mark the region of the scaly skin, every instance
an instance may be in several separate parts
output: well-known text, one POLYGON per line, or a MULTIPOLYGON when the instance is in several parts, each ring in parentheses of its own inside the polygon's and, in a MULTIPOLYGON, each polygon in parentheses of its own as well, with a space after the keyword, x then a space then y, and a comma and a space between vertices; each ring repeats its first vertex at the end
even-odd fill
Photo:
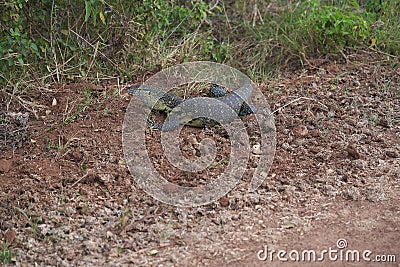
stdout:
POLYGON ((151 86, 147 85, 135 85, 127 88, 128 93, 137 97, 143 101, 147 106, 155 110, 163 111, 169 113, 171 110, 184 101, 184 99, 172 94, 167 93, 163 90, 156 87, 151 86))
MULTIPOLYGON (((212 85, 209 90, 209 94, 210 96, 215 98, 218 97, 224 97, 227 93, 227 91, 219 85, 217 84, 212 84, 212 85)), ((246 102, 244 102, 241 107, 240 109, 239 116, 243 116, 253 114, 257 111, 256 107, 246 102)))
POLYGON ((170 131, 179 127, 179 125, 187 125, 195 127, 213 126, 219 123, 228 123, 234 120, 239 115, 247 115, 255 112, 256 108, 246 103, 251 97, 252 89, 251 84, 247 87, 242 87, 228 94, 222 87, 217 88, 214 84, 210 89, 210 95, 217 96, 216 98, 193 98, 186 100, 173 94, 167 93, 163 90, 149 85, 138 85, 127 88, 128 92, 142 100, 147 106, 153 109, 163 111, 168 113, 175 109, 170 115, 170 119, 160 125, 148 120, 149 125, 156 129, 164 131, 170 131), (226 111, 226 105, 232 109, 226 111))

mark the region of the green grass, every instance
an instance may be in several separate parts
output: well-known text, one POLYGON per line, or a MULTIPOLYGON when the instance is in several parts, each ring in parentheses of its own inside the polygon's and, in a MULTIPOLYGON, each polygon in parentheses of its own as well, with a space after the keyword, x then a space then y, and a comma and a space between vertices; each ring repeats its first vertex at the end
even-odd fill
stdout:
MULTIPOLYGON (((85 99, 84 103, 80 104, 75 112, 74 112, 69 116, 61 122, 50 127, 49 130, 50 131, 51 131, 59 127, 61 127, 69 124, 73 122, 78 118, 79 114, 83 111, 91 104, 92 100, 91 96, 91 92, 90 88, 85 87, 85 99)), ((67 145, 62 146, 60 143, 58 148, 62 150, 66 148, 69 144, 69 141, 67 145)))
POLYGON ((11 257, 12 253, 12 251, 9 247, 9 244, 6 242, 2 247, 2 249, 0 251, 0 262, 4 264, 8 264, 11 263, 12 259, 11 257))
POLYGON ((375 0, 330 0, 320 1, 314 0, 292 1, 274 0, 266 2, 259 0, 246 1, 240 0, 231 0, 208 3, 203 0, 146 1, 135 2, 124 0, 53 1, 49 0, 38 1, 13 0, 3 7, 2 28, 0 39, 0 85, 8 94, 25 96, 28 91, 50 82, 68 82, 84 80, 100 84, 103 80, 118 79, 120 83, 128 81, 145 72, 154 72, 177 63, 199 60, 207 60, 228 64, 241 70, 257 81, 263 81, 278 69, 294 63, 303 63, 314 57, 342 57, 348 49, 374 49, 396 57, 400 57, 400 3, 396 0, 383 1, 375 0))
MULTIPOLYGON (((376 41, 376 47, 381 50, 385 52, 396 56, 400 56, 400 2, 396 0, 390 0, 388 1, 382 1, 378 6, 378 12, 374 13, 374 22, 372 26, 375 35, 374 37, 376 41)), ((378 1, 369 1, 372 2, 380 2, 378 1)))
POLYGON ((34 216, 31 212, 31 205, 32 204, 28 203, 27 211, 24 210, 18 207, 14 207, 15 210, 17 211, 24 217, 31 228, 31 230, 32 236, 36 237, 37 235, 37 228, 38 224, 42 222, 42 218, 38 216, 34 216))
POLYGON ((24 210, 23 210, 17 207, 15 207, 16 210, 20 212, 27 221, 30 227, 31 227, 32 235, 35 236, 36 236, 37 232, 37 227, 38 223, 37 221, 29 212, 29 210, 27 214, 24 210))

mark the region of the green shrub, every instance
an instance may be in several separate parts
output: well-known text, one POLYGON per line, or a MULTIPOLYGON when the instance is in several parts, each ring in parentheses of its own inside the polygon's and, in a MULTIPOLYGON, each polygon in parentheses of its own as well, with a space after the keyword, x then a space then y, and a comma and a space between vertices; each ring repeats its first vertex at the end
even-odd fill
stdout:
POLYGON ((121 82, 147 71, 153 72, 161 68, 185 61, 208 60, 225 63, 238 68, 254 78, 261 80, 272 71, 294 60, 303 60, 314 56, 344 54, 347 47, 358 48, 368 46, 399 56, 400 52, 400 3, 396 0, 366 0, 362 1, 348 0, 316 0, 292 1, 274 0, 266 2, 259 0, 244 1, 240 0, 213 1, 216 5, 200 0, 144 0, 140 1, 120 0, 87 0, 83 1, 61 0, 30 1, 26 0, 10 0, 2 8, 0 44, 0 78, 0 84, 10 86, 17 78, 29 80, 34 76, 35 80, 45 83, 50 81, 65 82, 82 78, 94 82, 104 78, 119 77, 121 82))
POLYGON ((360 44, 369 44, 370 40, 370 31, 371 23, 366 14, 361 12, 360 8, 356 1, 347 1, 343 4, 337 5, 324 4, 320 1, 314 0, 306 0, 301 7, 302 13, 295 25, 302 33, 305 37, 309 37, 311 40, 304 40, 304 44, 310 43, 314 46, 315 50, 324 53, 330 53, 333 51, 342 50, 347 46, 356 46, 360 44))
POLYGON ((12 251, 9 247, 9 245, 6 241, 6 243, 2 245, 2 249, 0 249, 0 263, 7 264, 11 263, 12 258, 11 260, 12 251))
POLYGON ((23 8, 27 1, 28 0, 13 0, 3 7, 1 19, 2 31, 0 42, 0 69, 2 72, 13 69, 14 66, 23 66, 27 58, 31 53, 36 56, 40 57, 38 47, 35 41, 26 30, 28 24, 28 20, 23 14, 23 8))
POLYGON ((106 2, 102 0, 71 1, 67 0, 44 0, 40 1, 12 0, 6 7, 1 20, 2 30, 0 38, 0 69, 4 78, 15 76, 17 70, 22 71, 27 66, 39 73, 43 80, 61 81, 68 77, 97 77, 114 75, 131 76, 131 72, 156 69, 176 61, 199 59, 218 59, 223 57, 224 48, 206 34, 210 32, 208 18, 214 15, 209 5, 203 0, 185 1, 171 1, 167 0, 149 1, 111 0, 106 2))
POLYGON ((374 20, 372 27, 374 34, 374 45, 379 49, 388 53, 400 57, 400 2, 397 0, 390 0, 386 1, 376 0, 368 0, 367 10, 369 10, 373 16, 374 20))

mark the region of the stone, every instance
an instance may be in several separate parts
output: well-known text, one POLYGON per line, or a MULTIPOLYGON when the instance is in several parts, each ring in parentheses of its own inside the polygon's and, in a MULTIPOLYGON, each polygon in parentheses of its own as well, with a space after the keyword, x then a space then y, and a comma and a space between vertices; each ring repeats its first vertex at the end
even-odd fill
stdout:
POLYGON ((0 162, 0 173, 8 173, 10 171, 12 164, 10 160, 1 159, 0 162))

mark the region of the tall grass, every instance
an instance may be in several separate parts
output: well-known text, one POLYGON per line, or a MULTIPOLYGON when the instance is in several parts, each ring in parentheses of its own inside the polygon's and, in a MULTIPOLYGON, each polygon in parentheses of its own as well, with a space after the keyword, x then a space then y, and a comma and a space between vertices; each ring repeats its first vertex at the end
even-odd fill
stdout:
POLYGON ((238 68, 257 80, 262 80, 280 67, 303 62, 312 57, 343 55, 348 47, 355 49, 373 48, 398 57, 400 52, 400 6, 397 0, 382 1, 378 0, 352 1, 339 0, 321 1, 314 0, 296 1, 271 0, 267 2, 259 0, 246 1, 240 0, 216 1, 194 0, 190 1, 178 0, 138 1, 118 0, 54 1, 50 0, 37 1, 15 0, 2 4, 0 47, 0 85, 10 92, 18 92, 32 84, 78 81, 82 79, 95 82, 118 78, 121 83, 145 72, 153 72, 165 67, 185 61, 206 60, 226 63, 238 68))

